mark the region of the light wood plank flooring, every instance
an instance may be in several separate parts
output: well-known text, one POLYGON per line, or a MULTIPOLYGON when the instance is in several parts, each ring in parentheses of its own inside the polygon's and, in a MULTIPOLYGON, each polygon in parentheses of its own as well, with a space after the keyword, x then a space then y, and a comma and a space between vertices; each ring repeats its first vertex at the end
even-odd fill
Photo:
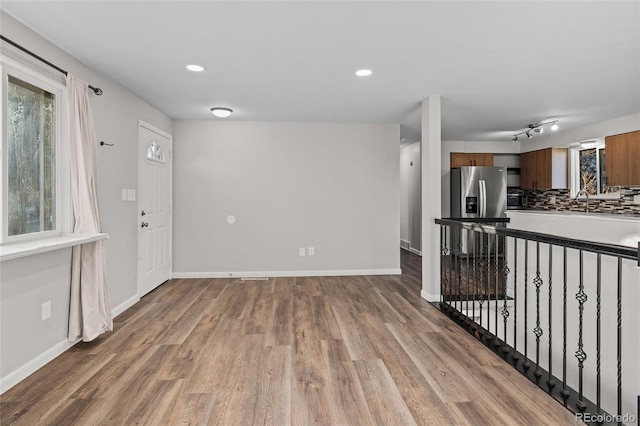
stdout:
POLYGON ((450 425, 574 424, 574 416, 420 297, 420 257, 403 252, 403 276, 272 278, 266 281, 242 281, 238 279, 207 279, 171 280, 145 297, 140 302, 115 319, 115 331, 89 343, 80 343, 0 397, 0 423, 32 425, 130 425, 134 424, 325 425, 450 425))

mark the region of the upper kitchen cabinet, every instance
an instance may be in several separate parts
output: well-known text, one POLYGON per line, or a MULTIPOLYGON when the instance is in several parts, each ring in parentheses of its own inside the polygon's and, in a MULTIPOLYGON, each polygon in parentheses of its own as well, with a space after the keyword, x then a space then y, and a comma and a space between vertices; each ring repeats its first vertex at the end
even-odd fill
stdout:
POLYGON ((450 154, 451 168, 458 168, 468 166, 493 166, 493 162, 494 158, 492 153, 455 153, 453 152, 450 154))
POLYGON ((640 131, 633 132, 605 137, 605 149, 606 177, 608 186, 625 186, 640 185, 640 131))
POLYGON ((567 182, 568 148, 549 148, 545 149, 522 153, 520 159, 520 166, 521 170, 520 181, 520 185, 522 189, 567 189, 567 182))

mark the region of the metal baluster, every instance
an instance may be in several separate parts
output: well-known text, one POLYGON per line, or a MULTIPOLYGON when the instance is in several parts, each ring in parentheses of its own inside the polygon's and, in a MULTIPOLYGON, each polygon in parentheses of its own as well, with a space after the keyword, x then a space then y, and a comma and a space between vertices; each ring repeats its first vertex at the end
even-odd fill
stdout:
POLYGON ((479 314, 480 330, 479 332, 482 336, 483 330, 483 318, 484 288, 484 263, 484 235, 482 232, 480 235, 480 251, 479 274, 480 281, 479 284, 479 314))
POLYGON ((466 308, 465 314, 467 319, 467 323, 469 323, 469 294, 470 278, 471 280, 470 273, 470 261, 471 251, 475 248, 475 244, 473 244, 473 248, 468 247, 467 251, 466 260, 466 291, 465 296, 466 304, 466 308))
POLYGON ((596 296, 596 410, 597 414, 601 414, 601 254, 597 253, 597 273, 596 296))
POLYGON ((498 289, 499 281, 499 275, 500 267, 499 269, 498 246, 498 235, 494 234, 495 245, 494 258, 494 289, 495 287, 494 294, 495 302, 494 306, 495 310, 494 315, 494 345, 498 346, 500 343, 498 337, 498 301, 499 287, 498 289))
POLYGON ((584 362, 587 358, 587 356, 583 349, 583 318, 584 304, 588 298, 584 292, 583 269, 583 251, 579 250, 579 292, 575 295, 579 303, 579 325, 578 348, 575 355, 578 360, 579 374, 579 391, 578 400, 576 403, 577 408, 583 411, 587 408, 587 404, 583 400, 583 370, 584 362))
POLYGON ((567 362, 567 248, 563 246, 563 387, 561 393, 565 400, 565 403, 570 394, 567 388, 566 382, 567 362))
POLYGON ((444 264, 443 266, 444 258, 444 229, 445 229, 444 225, 440 225, 440 260, 440 281, 441 289, 440 287, 441 297, 441 303, 445 302, 444 296, 445 296, 444 280, 445 282, 444 273, 444 264))
POLYGON ((514 297, 513 295, 514 303, 514 324, 513 331, 514 329, 513 345, 513 349, 512 358, 515 362, 519 359, 519 355, 517 353, 517 308, 518 304, 517 291, 518 286, 517 283, 517 270, 518 260, 517 253, 518 243, 518 239, 514 237, 514 263, 513 261, 514 273, 513 277, 514 285, 514 297))
POLYGON ((489 337, 491 332, 490 304, 491 267, 491 245, 489 239, 489 234, 486 234, 487 252, 486 267, 485 274, 486 276, 484 293, 486 298, 486 314, 487 322, 485 338, 489 337))
POLYGON ((542 336, 543 332, 540 326, 540 287, 542 286, 543 282, 540 276, 540 243, 536 241, 536 276, 533 281, 536 287, 536 326, 533 331, 536 336, 536 368, 534 374, 539 378, 542 374, 539 368, 540 337, 542 336))
POLYGON ((472 296, 472 320, 473 318, 472 327, 472 331, 474 334, 477 329, 475 319, 475 307, 476 293, 478 282, 477 264, 477 260, 476 243, 473 246, 473 255, 472 264, 473 269, 472 296))
POLYGON ((529 240, 525 239, 524 264, 524 326, 524 359, 523 366, 527 371, 530 367, 530 364, 528 356, 528 244, 529 240))
POLYGON ((553 245, 549 243, 549 259, 548 263, 549 267, 548 288, 548 310, 549 308, 548 317, 548 345, 549 343, 548 352, 548 377, 547 384, 549 388, 553 388, 556 384, 553 378, 552 345, 552 291, 553 261, 552 263, 553 255, 553 245))
POLYGON ((443 229, 444 233, 443 248, 441 253, 443 256, 443 263, 445 263, 443 267, 444 271, 444 274, 442 278, 442 296, 445 306, 448 302, 447 303, 448 280, 451 266, 450 263, 450 258, 448 255, 449 251, 448 247, 447 232, 448 226, 444 226, 443 229))
POLYGON ((503 344, 503 353, 507 354, 510 350, 507 341, 507 320, 510 314, 507 308, 507 287, 508 275, 510 271, 508 265, 506 254, 506 249, 507 237, 504 237, 503 244, 504 249, 505 247, 505 253, 503 253, 503 262, 504 262, 502 270, 503 298, 503 309, 501 313, 503 317, 503 335, 504 339, 503 344))
POLYGON ((462 311, 461 292, 461 278, 462 280, 461 271, 462 263, 461 258, 462 252, 462 248, 459 241, 457 248, 456 263, 457 281, 457 285, 455 301, 456 311, 456 316, 459 317, 459 315, 462 311))
MULTIPOLYGON (((451 293, 449 296, 453 302, 453 313, 454 317, 458 318, 458 291, 460 280, 460 252, 462 249, 460 246, 461 240, 456 241, 455 249, 452 255, 454 265, 453 268, 453 282, 451 286, 451 293)), ((462 235, 462 228, 460 228, 460 235, 462 235)))
MULTIPOLYGON (((622 364, 621 360, 622 352, 622 297, 622 260, 619 256, 618 260, 617 293, 617 368, 617 412, 618 416, 622 416, 622 364)), ((638 398, 638 410, 640 410, 640 395, 638 398)))

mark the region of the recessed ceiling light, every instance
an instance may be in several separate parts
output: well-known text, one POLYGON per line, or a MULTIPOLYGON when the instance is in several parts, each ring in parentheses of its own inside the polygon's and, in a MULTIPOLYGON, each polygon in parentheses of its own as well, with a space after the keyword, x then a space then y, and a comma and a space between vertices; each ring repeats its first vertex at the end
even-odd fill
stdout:
POLYGON ((231 115, 233 111, 232 109, 224 107, 213 107, 212 109, 211 107, 211 112, 216 116, 221 118, 225 118, 231 115))
POLYGON ((186 68, 190 71, 196 72, 200 72, 204 71, 204 67, 200 66, 200 65, 191 64, 186 66, 186 68))
POLYGON ((372 74, 372 70, 368 69, 360 69, 355 72, 356 75, 360 77, 370 76, 372 74))
POLYGON ((558 126, 559 127, 557 123, 553 123, 551 127, 551 130, 555 131, 558 130, 558 126))

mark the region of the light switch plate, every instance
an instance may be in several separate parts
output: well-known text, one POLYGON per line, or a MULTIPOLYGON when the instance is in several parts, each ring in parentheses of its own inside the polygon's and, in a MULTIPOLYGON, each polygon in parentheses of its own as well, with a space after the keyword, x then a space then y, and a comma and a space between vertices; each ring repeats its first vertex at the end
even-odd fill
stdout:
POLYGON ((128 201, 135 201, 136 199, 136 190, 134 189, 128 189, 128 201))
POLYGON ((42 319, 43 321, 50 318, 51 316, 51 301, 47 301, 42 304, 42 319))
POLYGON ((126 189, 122 189, 122 201, 128 201, 128 190, 126 189))
POLYGON ((302 247, 300 248, 299 249, 299 256, 304 257, 305 255, 305 249, 306 248, 302 247))

